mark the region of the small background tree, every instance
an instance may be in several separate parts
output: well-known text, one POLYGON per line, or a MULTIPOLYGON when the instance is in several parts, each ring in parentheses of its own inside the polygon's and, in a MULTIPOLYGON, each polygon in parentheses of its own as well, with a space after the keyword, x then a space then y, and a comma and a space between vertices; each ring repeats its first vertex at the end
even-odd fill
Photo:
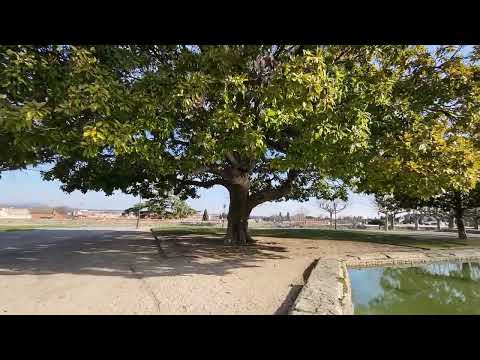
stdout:
POLYGON ((396 215, 401 213, 405 211, 400 202, 400 201, 390 194, 375 194, 373 204, 376 209, 380 213, 385 215, 385 231, 387 231, 389 227, 389 220, 391 224, 390 226, 392 230, 394 230, 395 220, 396 215))
POLYGON ((161 219, 182 219, 194 214, 195 210, 190 207, 187 203, 176 196, 170 194, 164 197, 160 196, 146 200, 148 201, 136 204, 132 207, 125 210, 125 214, 133 213, 137 214, 145 211, 161 219))
POLYGON ((209 216, 206 208, 203 213, 202 220, 203 221, 207 221, 209 220, 209 216))
POLYGON ((346 201, 339 199, 335 199, 331 200, 320 200, 318 203, 320 208, 325 211, 329 213, 330 219, 330 227, 332 227, 332 217, 333 219, 333 226, 336 231, 337 227, 337 214, 341 212, 346 209, 349 205, 346 201))
POLYGON ((480 217, 480 208, 476 207, 472 209, 471 209, 466 212, 466 216, 472 223, 475 230, 477 230, 479 229, 480 217))

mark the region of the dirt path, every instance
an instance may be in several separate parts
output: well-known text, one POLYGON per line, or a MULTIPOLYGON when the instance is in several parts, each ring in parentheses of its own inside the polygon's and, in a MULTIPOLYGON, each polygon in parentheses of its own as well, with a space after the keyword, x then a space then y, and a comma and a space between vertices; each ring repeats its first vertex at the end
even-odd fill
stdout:
POLYGON ((151 238, 148 233, 74 230, 37 230, 33 231, 19 231, 0 234, 0 314, 151 314, 159 312, 154 299, 145 284, 131 270, 130 265, 137 258, 142 246, 150 246, 151 238))
POLYGON ((397 246, 343 241, 321 241, 297 239, 282 239, 255 237, 258 241, 255 246, 237 249, 223 246, 222 239, 209 236, 178 236, 169 238, 163 237, 160 242, 162 251, 162 267, 152 267, 147 263, 142 264, 139 269, 160 302, 160 313, 177 314, 285 314, 303 285, 305 272, 315 259, 322 256, 338 254, 342 255, 394 250, 400 250, 397 246))
POLYGON ((98 230, 70 230, 41 230, 0 233, 0 314, 265 314, 284 313, 303 283, 302 274, 315 258, 326 255, 398 250, 396 246, 345 241, 260 238, 255 246, 238 249, 223 246, 220 238, 196 236, 184 236, 161 242, 162 254, 149 232, 98 230))

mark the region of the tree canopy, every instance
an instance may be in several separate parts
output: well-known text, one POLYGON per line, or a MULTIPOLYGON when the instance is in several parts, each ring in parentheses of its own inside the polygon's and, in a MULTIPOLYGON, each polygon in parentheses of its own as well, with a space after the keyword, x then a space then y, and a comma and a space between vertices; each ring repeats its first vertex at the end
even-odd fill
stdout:
POLYGON ((186 202, 180 199, 176 196, 169 194, 168 196, 164 197, 165 196, 154 198, 149 199, 145 202, 136 204, 132 207, 125 210, 125 213, 138 213, 143 211, 147 211, 152 214, 165 219, 171 218, 176 219, 181 219, 187 217, 196 213, 194 209, 190 208, 186 202))
MULTIPOLYGON (((61 180, 64 191, 104 190, 108 195, 117 190, 147 198, 161 196, 172 190, 183 199, 197 196, 197 189, 221 185, 230 192, 230 204, 226 242, 230 244, 244 244, 248 241, 247 220, 252 209, 263 202, 293 199, 304 201, 312 197, 327 198, 332 196, 331 180, 335 180, 362 191, 391 190, 394 183, 422 196, 436 194, 444 188, 466 189, 475 186, 480 166, 478 149, 480 122, 478 112, 478 48, 474 48, 468 63, 460 58, 456 47, 442 47, 433 55, 421 46, 300 46, 296 45, 167 46, 4 46, 0 47, 1 74, 0 123, 3 136, 13 141, 16 154, 28 153, 13 165, 35 158, 53 162, 44 178, 61 180)), ((9 163, 0 157, 1 165, 9 163)))
POLYGON ((387 194, 396 192, 413 197, 424 199, 449 191, 464 191, 474 188, 478 181, 480 166, 480 86, 479 47, 474 47, 472 52, 465 54, 460 46, 440 46, 433 53, 422 47, 413 47, 404 53, 392 66, 388 66, 386 84, 391 95, 382 106, 372 110, 373 118, 370 128, 371 134, 370 139, 371 145, 364 154, 363 168, 366 172, 359 182, 359 189, 368 192, 387 194))

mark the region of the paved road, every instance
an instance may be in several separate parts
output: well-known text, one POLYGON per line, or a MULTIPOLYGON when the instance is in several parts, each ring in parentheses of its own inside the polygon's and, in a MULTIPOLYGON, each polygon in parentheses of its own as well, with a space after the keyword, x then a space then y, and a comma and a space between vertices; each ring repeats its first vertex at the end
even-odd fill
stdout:
POLYGON ((159 255, 151 234, 147 232, 108 230, 50 230, 43 230, 0 232, 0 314, 104 314, 108 313, 123 314, 153 314, 159 311, 158 303, 148 284, 143 278, 139 269, 148 261, 158 261, 159 255))

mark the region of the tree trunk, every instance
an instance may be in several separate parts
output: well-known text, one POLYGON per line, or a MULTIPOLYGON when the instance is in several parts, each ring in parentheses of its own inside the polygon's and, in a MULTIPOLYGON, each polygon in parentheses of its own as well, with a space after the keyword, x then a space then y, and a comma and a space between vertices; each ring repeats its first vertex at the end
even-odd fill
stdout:
POLYGON ((479 223, 478 208, 475 208, 474 213, 474 219, 473 217, 474 223, 474 228, 475 230, 479 230, 479 223))
POLYGON ((224 241, 225 245, 245 245, 253 240, 251 238, 248 234, 248 218, 250 214, 250 210, 248 204, 248 186, 237 184, 232 184, 229 191, 230 197, 230 202, 228 216, 227 234, 224 241))
POLYGON ((391 229, 394 230, 395 230, 394 224, 395 216, 397 214, 393 213, 391 217, 391 229))
POLYGON ((440 218, 438 218, 436 219, 437 225, 437 231, 440 231, 441 229, 441 222, 440 218))
POLYGON ((335 211, 334 218, 334 229, 337 230, 337 222, 336 213, 335 211))
POLYGON ((467 236, 464 223, 464 218, 463 220, 464 214, 464 210, 462 209, 457 209, 455 212, 455 217, 457 225, 458 235, 459 239, 467 239, 467 236))
POLYGON ((454 216, 451 212, 449 215, 448 228, 449 230, 453 230, 454 226, 454 216))
POLYGON ((333 227, 333 214, 334 213, 330 212, 330 229, 334 228, 333 227))
POLYGON ((418 214, 415 214, 415 231, 418 231, 419 229, 419 218, 418 214))
POLYGON ((389 212, 385 213, 385 231, 388 231, 388 219, 389 221, 388 217, 388 213, 389 212))

